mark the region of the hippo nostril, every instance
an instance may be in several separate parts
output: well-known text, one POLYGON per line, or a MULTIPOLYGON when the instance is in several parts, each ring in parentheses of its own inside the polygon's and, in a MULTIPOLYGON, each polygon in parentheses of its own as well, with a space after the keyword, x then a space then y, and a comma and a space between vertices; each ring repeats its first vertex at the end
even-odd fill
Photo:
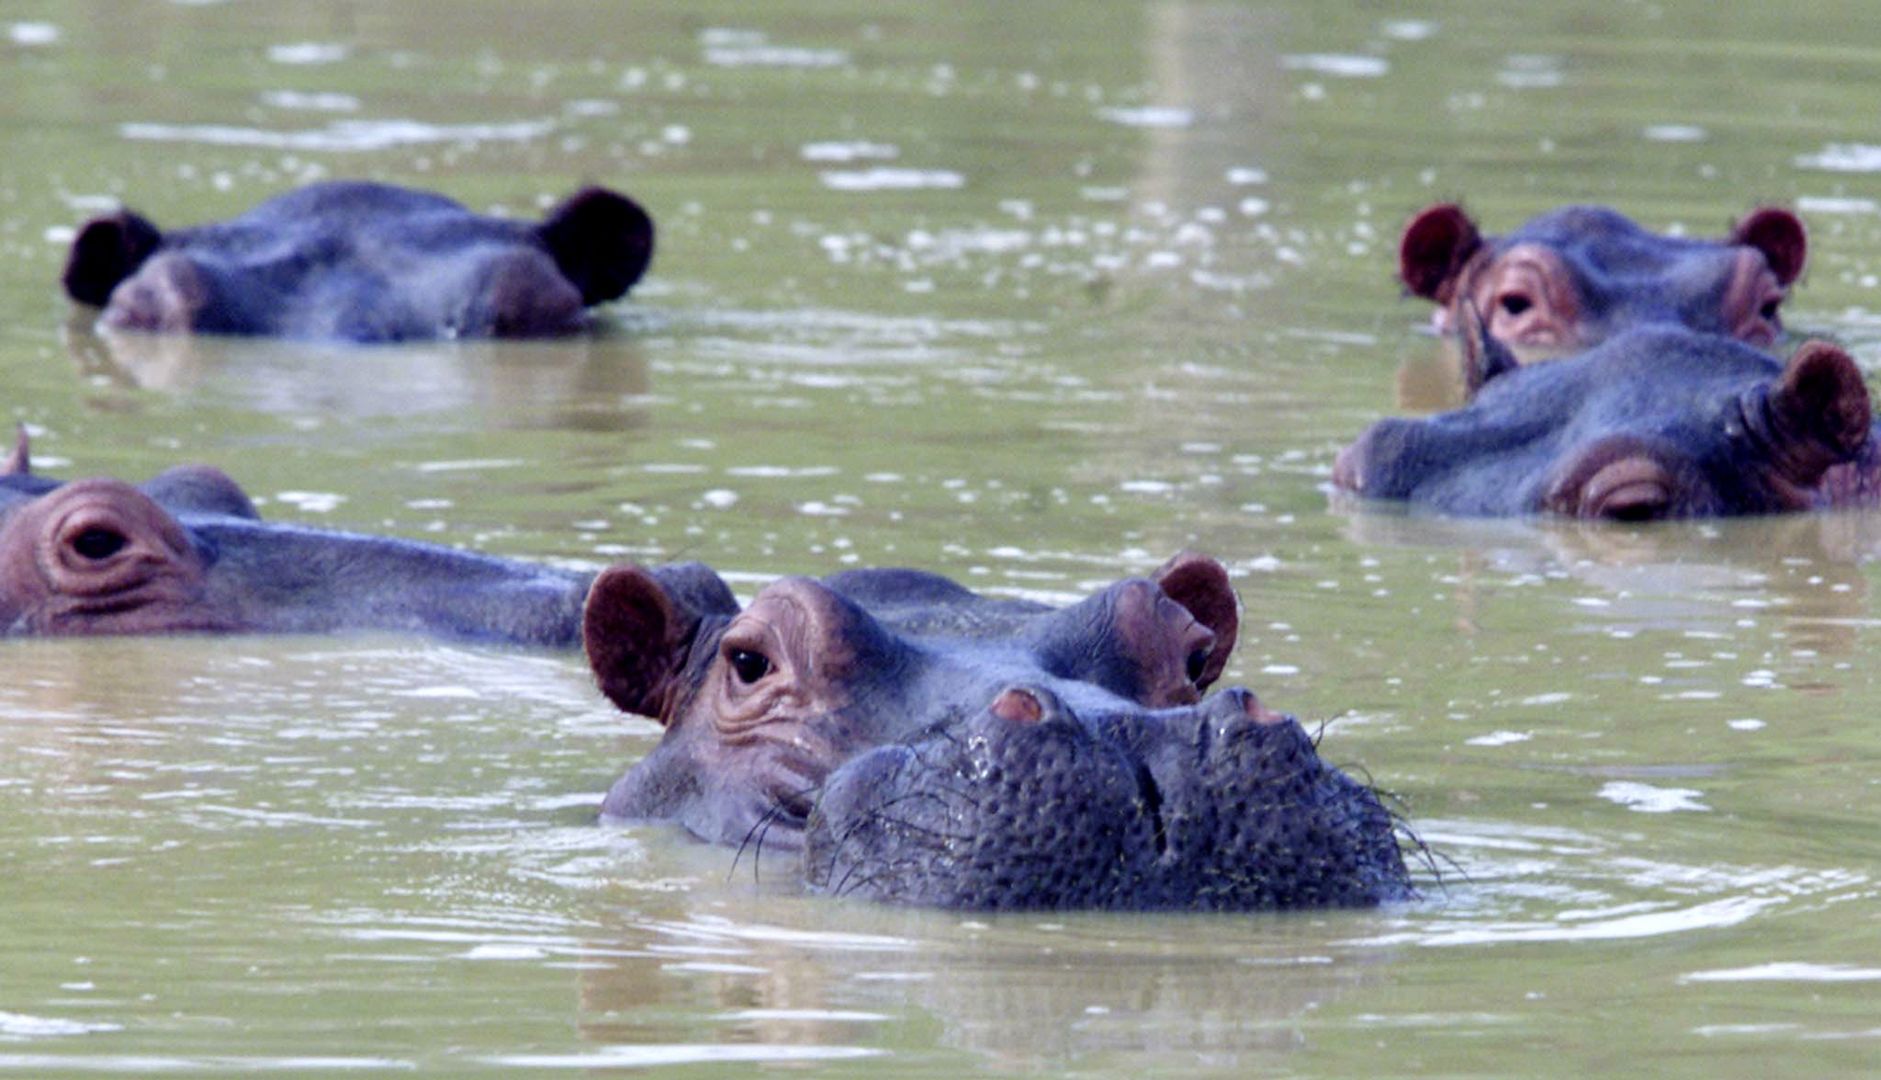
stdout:
POLYGON ((1044 714, 1044 706, 1037 696, 1030 691, 1017 687, 1004 690, 995 699, 990 707, 992 714, 1007 722, 1017 724, 1034 724, 1041 720, 1044 714))
POLYGON ((94 526, 85 529, 70 541, 72 549, 87 560, 102 561, 116 554, 127 546, 129 540, 119 531, 108 527, 94 526))

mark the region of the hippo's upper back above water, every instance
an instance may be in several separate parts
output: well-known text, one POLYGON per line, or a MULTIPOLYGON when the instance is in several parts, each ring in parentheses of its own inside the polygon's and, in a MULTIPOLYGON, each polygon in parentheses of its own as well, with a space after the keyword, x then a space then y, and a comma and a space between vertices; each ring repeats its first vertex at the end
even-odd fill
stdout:
MULTIPOLYGON (((1654 234, 1610 208, 1574 205, 1545 213, 1500 236, 1483 236, 1469 216, 1453 203, 1425 208, 1408 224, 1400 241, 1400 278, 1409 292, 1438 304, 1437 325, 1442 332, 1458 329, 1463 306, 1475 305, 1491 334, 1522 361, 1586 349, 1630 327, 1663 324, 1727 336, 1759 347, 1773 345, 1781 331, 1780 306, 1806 261, 1806 233, 1796 216, 1781 208, 1761 207, 1742 219, 1723 240, 1695 239, 1654 234)), ((1496 372, 1466 371, 1472 389, 1496 372)))
POLYGON ((963 907, 1253 908, 1367 904, 1410 895, 1391 820, 1371 793, 1322 761, 1298 723, 1268 711, 1245 689, 1203 696, 1232 651, 1239 621, 1225 569, 1207 557, 1179 555, 1150 578, 1125 579, 1066 609, 980 597, 944 578, 911 570, 853 571, 820 581, 789 577, 767 586, 743 609, 707 568, 614 568, 597 578, 584 614, 586 647, 602 691, 625 710, 656 718, 666 729, 661 742, 608 791, 603 816, 676 820, 706 840, 800 849, 812 888, 885 900, 963 907))
POLYGON ((479 215, 445 196, 378 183, 339 181, 313 184, 268 200, 235 219, 166 232, 130 209, 89 221, 72 244, 62 282, 72 299, 103 308, 103 323, 118 329, 239 334, 364 342, 465 337, 527 337, 567 333, 585 325, 585 308, 622 296, 644 274, 653 250, 653 222, 633 200, 599 187, 577 192, 536 223, 479 215))
POLYGON ((63 482, 31 474, 23 440, 0 476, 0 635, 36 636, 378 630, 420 633, 461 640, 552 646, 574 645, 588 575, 393 538, 321 530, 260 520, 249 497, 224 473, 202 465, 174 468, 138 486, 104 476, 63 482))

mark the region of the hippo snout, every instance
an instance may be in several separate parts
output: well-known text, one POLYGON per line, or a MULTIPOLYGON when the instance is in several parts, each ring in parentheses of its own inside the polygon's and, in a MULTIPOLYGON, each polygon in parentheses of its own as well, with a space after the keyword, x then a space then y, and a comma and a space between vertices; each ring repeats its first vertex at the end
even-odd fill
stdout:
POLYGON ((1225 689, 1192 706, 1081 717, 1048 689, 1017 684, 1000 690, 982 711, 939 731, 864 754, 831 773, 806 828, 806 873, 812 888, 839 894, 966 909, 1074 908, 1240 910, 1378 903, 1411 895, 1390 817, 1369 791, 1320 759, 1310 737, 1293 719, 1269 710, 1246 688, 1225 689))

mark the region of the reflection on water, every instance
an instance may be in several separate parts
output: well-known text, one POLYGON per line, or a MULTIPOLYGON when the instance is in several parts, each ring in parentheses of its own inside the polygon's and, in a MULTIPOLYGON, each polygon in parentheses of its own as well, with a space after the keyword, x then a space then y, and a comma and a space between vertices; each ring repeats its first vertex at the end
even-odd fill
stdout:
POLYGON ((0 376, 43 457, 138 479, 189 458, 219 463, 268 501, 267 514, 562 561, 704 558, 746 594, 778 574, 896 563, 944 571, 980 590, 1061 602, 1190 546, 1222 556, 1244 598, 1242 643, 1227 675, 1321 727, 1326 756, 1375 780, 1435 852, 1420 902, 1379 911, 1249 917, 999 916, 882 909, 802 895, 788 855, 727 852, 661 827, 594 828, 600 792, 659 732, 606 706, 577 658, 388 639, 7 642, 0 646, 0 1073, 749 1073, 753 1064, 839 1075, 1869 1075, 1873 1064, 1875 650, 1872 514, 1622 529, 1542 522, 1459 523, 1325 504, 1332 454, 1378 415, 1450 405, 1455 369, 1392 282, 1398 226, 1421 205, 1461 196, 1487 221, 1593 199, 1705 236, 1761 198, 1806 215, 1814 260, 1789 321, 1881 360, 1866 7, 1826 2, 1729 12, 1698 5, 1432 6, 1389 20, 1367 6, 1163 2, 922 5, 599 3, 413 5, 71 2, 9 14, 0 69, 0 376), (100 336, 68 315, 54 282, 77 216, 160 193, 178 221, 222 219, 308 177, 387 178, 519 214, 582 181, 629 185, 660 220, 663 246, 647 285, 579 339, 355 349, 207 338, 100 336))
POLYGON ((223 405, 266 414, 370 419, 458 413, 483 428, 544 428, 593 431, 619 430, 645 424, 637 405, 649 392, 646 360, 629 333, 603 331, 544 341, 453 342, 379 346, 339 345, 243 337, 98 331, 85 311, 65 324, 65 346, 80 373, 138 389, 203 396, 223 405))

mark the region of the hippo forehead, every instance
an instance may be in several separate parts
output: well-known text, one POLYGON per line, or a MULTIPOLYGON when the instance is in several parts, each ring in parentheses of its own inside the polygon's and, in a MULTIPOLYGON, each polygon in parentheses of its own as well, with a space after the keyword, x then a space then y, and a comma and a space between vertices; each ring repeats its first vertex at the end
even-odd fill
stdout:
POLYGON ((1539 245, 1558 253, 1575 272, 1572 276, 1584 302, 1593 310, 1658 305, 1688 316, 1706 316, 1716 309, 1737 268, 1738 258, 1749 250, 1734 242, 1665 236, 1648 231, 1624 215, 1605 207, 1575 206, 1544 213, 1495 241, 1493 249, 1498 256, 1523 245, 1539 245))

